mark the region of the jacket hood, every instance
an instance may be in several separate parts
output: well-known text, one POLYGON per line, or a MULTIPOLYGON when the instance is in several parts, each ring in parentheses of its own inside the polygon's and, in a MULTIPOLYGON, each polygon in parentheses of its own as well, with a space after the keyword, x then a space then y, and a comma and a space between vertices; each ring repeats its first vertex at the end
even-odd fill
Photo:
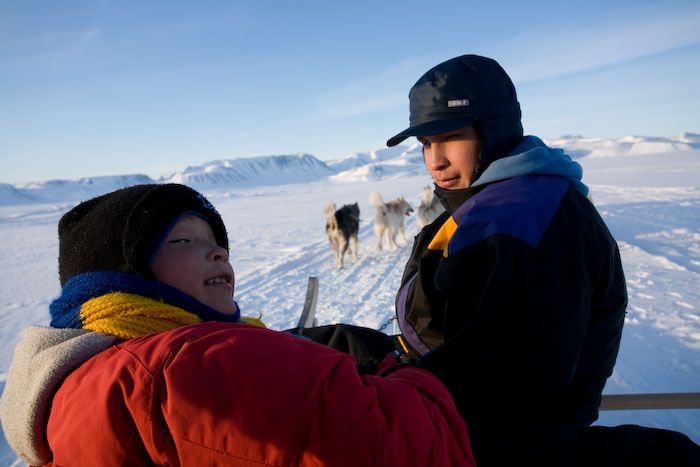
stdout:
POLYGON ((54 394, 63 380, 70 372, 93 356, 114 344, 117 339, 110 335, 76 329, 59 329, 33 326, 24 330, 22 337, 16 348, 8 374, 0 405, 0 417, 6 440, 17 455, 30 465, 42 465, 51 461, 52 456, 46 437, 46 428, 50 405, 54 394))
POLYGON ((587 196, 588 188, 582 181, 583 170, 580 164, 574 161, 561 149, 548 147, 542 140, 535 136, 526 136, 509 154, 491 163, 481 175, 470 186, 475 187, 522 175, 534 174, 545 175, 556 175, 568 179, 580 191, 587 196))

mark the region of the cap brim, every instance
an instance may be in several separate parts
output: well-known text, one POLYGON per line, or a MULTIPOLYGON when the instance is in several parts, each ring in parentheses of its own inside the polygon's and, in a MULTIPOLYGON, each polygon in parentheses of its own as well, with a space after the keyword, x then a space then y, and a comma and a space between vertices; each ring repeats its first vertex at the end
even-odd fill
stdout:
POLYGON ((455 118, 447 120, 433 120, 417 125, 412 126, 391 138, 386 143, 389 148, 402 142, 406 139, 412 136, 430 136, 455 130, 463 127, 470 126, 474 123, 475 118, 471 116, 465 116, 461 118, 455 118))

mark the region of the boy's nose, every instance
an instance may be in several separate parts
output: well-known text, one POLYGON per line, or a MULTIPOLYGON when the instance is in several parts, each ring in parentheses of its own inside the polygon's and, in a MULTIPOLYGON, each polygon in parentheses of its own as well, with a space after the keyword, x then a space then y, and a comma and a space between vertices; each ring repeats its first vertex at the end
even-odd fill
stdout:
POLYGON ((448 166, 449 164, 448 160, 445 156, 444 149, 441 144, 437 143, 433 143, 430 148, 424 150, 425 163, 428 169, 433 171, 437 170, 441 170, 448 166))
POLYGON ((208 260, 214 262, 227 261, 229 257, 228 251, 224 248, 217 245, 210 251, 208 256, 208 260))

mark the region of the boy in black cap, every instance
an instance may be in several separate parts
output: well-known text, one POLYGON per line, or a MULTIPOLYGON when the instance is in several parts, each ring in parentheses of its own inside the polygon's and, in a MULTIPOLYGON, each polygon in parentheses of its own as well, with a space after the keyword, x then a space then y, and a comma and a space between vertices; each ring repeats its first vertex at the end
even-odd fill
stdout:
POLYGON ((64 215, 59 224, 59 274, 63 291, 50 306, 51 327, 29 327, 18 345, 5 383, 0 410, 5 437, 18 456, 31 465, 307 465, 447 465, 474 466, 466 427, 444 385, 427 371, 386 360, 379 375, 360 376, 352 357, 304 338, 241 323, 239 310, 233 300, 234 276, 228 254, 228 239, 222 218, 200 193, 177 183, 128 187, 82 203, 64 215))
POLYGON ((512 81, 495 60, 475 55, 464 55, 441 63, 424 74, 410 90, 410 127, 388 140, 390 147, 413 135, 423 144, 424 161, 435 183, 435 192, 447 211, 417 235, 396 300, 400 330, 419 366, 430 370, 448 385, 468 425, 479 465, 568 465, 583 458, 577 452, 583 429, 597 419, 602 390, 613 369, 619 348, 627 301, 626 285, 617 244, 587 197, 587 187, 581 182, 582 168, 559 149, 548 148, 537 136, 523 136, 520 108, 512 81))

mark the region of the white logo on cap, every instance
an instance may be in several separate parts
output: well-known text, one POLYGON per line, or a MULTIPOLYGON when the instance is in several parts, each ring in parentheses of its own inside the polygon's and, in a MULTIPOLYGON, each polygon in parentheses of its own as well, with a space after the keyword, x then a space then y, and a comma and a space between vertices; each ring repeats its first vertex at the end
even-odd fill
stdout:
POLYGON ((465 107, 469 106, 469 99, 457 99, 453 100, 448 100, 447 105, 448 103, 448 107, 465 107))

